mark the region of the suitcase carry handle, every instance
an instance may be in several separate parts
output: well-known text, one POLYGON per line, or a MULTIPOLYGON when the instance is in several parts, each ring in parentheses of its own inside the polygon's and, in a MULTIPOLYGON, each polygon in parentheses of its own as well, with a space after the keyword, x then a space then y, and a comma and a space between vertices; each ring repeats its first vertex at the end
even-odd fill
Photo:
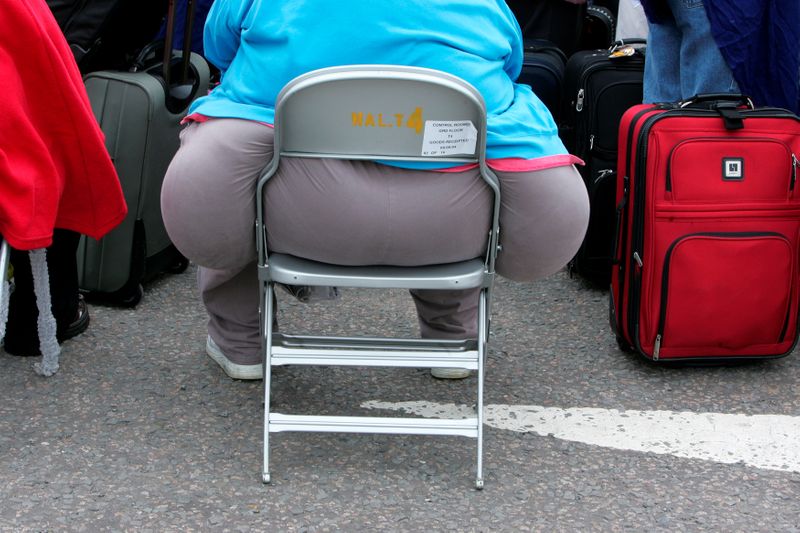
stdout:
POLYGON ((727 130, 735 130, 744 128, 744 118, 741 112, 741 106, 747 106, 749 110, 755 108, 752 99, 748 96, 740 94, 720 93, 710 93, 708 94, 700 94, 678 103, 679 109, 691 108, 691 107, 707 109, 718 112, 723 120, 724 126, 727 130))
POLYGON ((703 106, 714 109, 724 102, 726 107, 730 107, 730 103, 736 103, 747 106, 750 109, 754 109, 755 105, 750 97, 746 95, 735 93, 702 93, 681 101, 677 103, 679 108, 684 108, 703 103, 711 103, 711 106, 703 106))
POLYGON ((615 50, 615 49, 620 47, 629 45, 642 44, 647 45, 647 39, 643 38, 629 38, 627 39, 621 39, 614 42, 609 49, 611 51, 615 50))

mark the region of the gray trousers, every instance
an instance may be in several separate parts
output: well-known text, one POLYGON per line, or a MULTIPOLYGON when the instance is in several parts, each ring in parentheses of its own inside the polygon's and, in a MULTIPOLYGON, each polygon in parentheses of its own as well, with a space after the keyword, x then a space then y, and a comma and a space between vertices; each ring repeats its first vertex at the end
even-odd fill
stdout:
MULTIPOLYGON (((448 173, 401 169, 371 162, 286 158, 264 192, 269 250, 343 265, 372 264, 418 265, 463 260, 484 255, 491 207, 491 193, 476 170, 448 173)), ((256 179, 273 155, 273 129, 262 124, 239 119, 217 119, 188 125, 181 133, 181 146, 169 168, 163 184, 161 200, 163 216, 168 233, 180 251, 199 266, 198 280, 200 295, 209 315, 208 333, 231 360, 241 364, 260 362, 258 291, 254 229, 256 179)), ((501 183, 500 244, 496 268, 499 275, 518 281, 533 281, 559 270, 573 257, 583 238, 588 223, 589 205, 584 183, 572 165, 533 172, 496 172, 501 183)), ((423 338, 464 338, 476 333, 477 291, 412 290, 423 338)))

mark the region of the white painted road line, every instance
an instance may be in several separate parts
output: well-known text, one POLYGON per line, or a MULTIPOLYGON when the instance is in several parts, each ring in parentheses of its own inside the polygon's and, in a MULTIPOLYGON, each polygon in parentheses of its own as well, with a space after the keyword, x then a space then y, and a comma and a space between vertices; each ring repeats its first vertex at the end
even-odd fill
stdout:
MULTIPOLYGON (((781 415, 756 415, 659 411, 645 411, 592 408, 548 408, 539 406, 493 404, 484 406, 484 423, 490 427, 519 432, 529 432, 571 441, 617 449, 663 454, 722 463, 739 463, 759 468, 800 473, 800 417, 781 415)), ((463 418, 474 414, 472 407, 459 405, 427 402, 391 402, 369 401, 362 404, 364 408, 393 410, 432 418, 463 418)))

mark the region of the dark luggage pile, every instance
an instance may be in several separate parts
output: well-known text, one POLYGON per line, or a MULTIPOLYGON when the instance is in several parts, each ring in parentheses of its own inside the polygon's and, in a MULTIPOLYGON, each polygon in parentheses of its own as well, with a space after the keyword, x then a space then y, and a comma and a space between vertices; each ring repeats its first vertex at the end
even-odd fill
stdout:
POLYGON ((165 272, 181 272, 189 263, 172 244, 165 230, 160 210, 160 189, 167 168, 179 145, 180 122, 192 100, 208 91, 209 68, 202 56, 190 53, 194 0, 188 0, 180 53, 173 50, 176 0, 154 0, 143 3, 124 0, 71 1, 49 0, 49 4, 61 26, 84 74, 84 81, 94 113, 106 137, 106 145, 119 175, 129 214, 122 224, 98 241, 84 237, 78 251, 79 286, 91 301, 134 307, 142 297, 143 283, 165 272), (164 40, 152 40, 166 20, 166 29, 164 40))
POLYGON ((575 53, 570 57, 566 67, 564 104, 561 116, 559 133, 568 150, 582 159, 586 165, 577 167, 584 180, 590 199, 590 221, 584 241, 570 265, 571 270, 598 287, 607 288, 610 280, 615 205, 614 194, 616 177, 618 129, 623 114, 628 108, 641 103, 643 98, 644 44, 642 39, 615 43, 610 49, 587 50, 575 53))
POLYGON ((578 167, 590 197, 591 211, 589 227, 584 242, 569 266, 571 272, 579 275, 596 287, 605 289, 609 287, 614 224, 614 197, 617 157, 617 133, 622 115, 629 108, 642 102, 646 42, 643 38, 614 42, 618 4, 617 0, 591 1, 580 6, 559 1, 555 2, 508 2, 522 28, 525 50, 522 71, 517 82, 529 85, 550 111, 559 129, 559 134, 569 152, 583 159, 587 165, 578 167))

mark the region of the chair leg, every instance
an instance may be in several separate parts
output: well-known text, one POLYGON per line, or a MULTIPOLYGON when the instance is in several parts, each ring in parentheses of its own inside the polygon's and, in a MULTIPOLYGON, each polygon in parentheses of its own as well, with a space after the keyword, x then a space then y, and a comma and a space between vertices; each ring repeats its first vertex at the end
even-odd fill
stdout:
POLYGON ((274 301, 274 286, 272 282, 265 282, 262 292, 261 309, 265 310, 262 317, 263 371, 264 399, 264 415, 263 460, 262 481, 266 484, 270 483, 271 479, 269 468, 269 426, 271 378, 272 340, 272 333, 273 329, 275 308, 274 301))
POLYGON ((487 316, 488 318, 487 305, 487 290, 485 289, 480 292, 479 302, 478 325, 478 377, 477 417, 477 456, 476 479, 475 483, 476 489, 480 490, 484 488, 482 455, 483 449, 483 417, 484 419, 483 404, 484 366, 488 329, 487 316))

